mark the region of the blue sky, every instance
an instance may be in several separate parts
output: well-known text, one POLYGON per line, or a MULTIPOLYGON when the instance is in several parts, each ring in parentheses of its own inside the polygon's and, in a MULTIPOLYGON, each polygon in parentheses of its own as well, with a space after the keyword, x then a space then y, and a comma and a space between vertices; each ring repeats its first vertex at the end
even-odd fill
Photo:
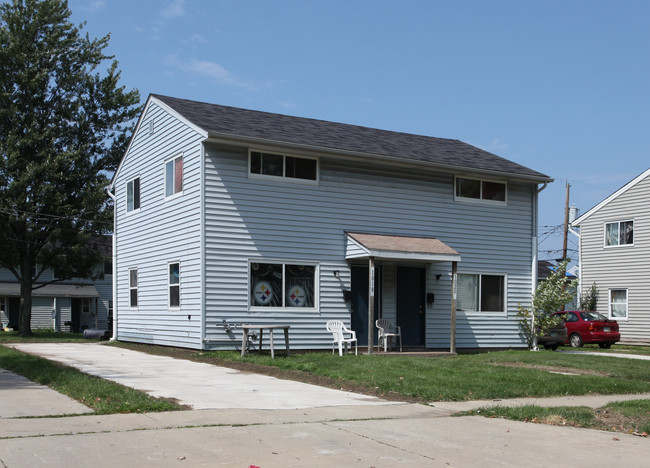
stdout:
MULTIPOLYGON (((556 181, 540 194, 540 259, 561 257, 562 231, 551 228, 563 224, 566 180, 571 184, 571 200, 583 213, 650 166, 650 2, 629 0, 493 1, 275 0, 69 0, 73 23, 87 22, 85 29, 93 38, 112 33, 108 52, 115 55, 122 73, 122 85, 139 90, 144 101, 150 92, 220 104, 446 138, 460 139, 551 176, 556 181)), ((570 235, 569 249, 577 249, 576 240, 570 235)))

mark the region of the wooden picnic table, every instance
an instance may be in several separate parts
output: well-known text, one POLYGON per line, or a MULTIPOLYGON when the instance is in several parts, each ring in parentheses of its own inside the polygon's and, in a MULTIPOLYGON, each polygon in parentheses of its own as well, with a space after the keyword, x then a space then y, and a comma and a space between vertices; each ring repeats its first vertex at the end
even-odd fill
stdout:
POLYGON ((259 350, 261 353, 263 340, 263 333, 264 329, 269 329, 271 357, 274 358, 274 346, 273 331, 277 329, 283 329, 284 331, 286 353, 287 357, 290 356, 289 333, 290 325, 280 324, 241 324, 242 332, 242 341, 241 354, 242 358, 246 354, 248 346, 249 334, 249 330, 259 330, 259 350))

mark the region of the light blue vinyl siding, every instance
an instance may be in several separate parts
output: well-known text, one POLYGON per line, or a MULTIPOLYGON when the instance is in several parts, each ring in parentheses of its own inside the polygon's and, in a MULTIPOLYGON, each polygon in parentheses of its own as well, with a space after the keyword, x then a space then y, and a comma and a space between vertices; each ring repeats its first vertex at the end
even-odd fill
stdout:
MULTIPOLYGON (((453 192, 454 175, 393 168, 321 158, 319 185, 296 184, 281 180, 247 178, 247 151, 224 151, 213 145, 206 148, 205 219, 206 338, 215 346, 235 345, 240 333, 227 336, 220 322, 285 322, 290 324, 292 345, 299 348, 328 347, 331 338, 324 328, 326 320, 341 319, 349 323, 349 305, 342 300, 342 291, 350 288, 349 265, 345 262, 346 244, 345 231, 413 236, 436 237, 462 255, 459 271, 507 274, 508 311, 500 314, 457 314, 457 347, 519 347, 523 345, 516 319, 517 303, 530 303, 534 184, 508 182, 508 203, 503 205, 454 201, 453 192), (248 312, 248 258, 298 262, 319 262, 320 304, 315 311, 295 313, 289 310, 248 312), (340 270, 340 279, 333 276, 333 270, 340 270)), ((451 264, 447 262, 429 264, 427 279, 427 292, 435 292, 436 300, 427 310, 427 347, 449 347, 450 283, 451 264)), ((395 316, 394 281, 396 263, 386 263, 383 267, 383 315, 390 318, 395 316)))
POLYGON ((117 174, 114 183, 117 206, 117 240, 118 256, 114 271, 117 282, 118 295, 116 305, 118 316, 118 336, 120 340, 195 348, 201 348, 201 325, 202 319, 201 278, 201 136, 152 102, 143 116, 117 174), (165 199, 165 160, 183 154, 183 192, 165 199), (169 262, 180 262, 181 288, 181 307, 172 309, 168 308, 168 286, 167 271, 169 262), (126 182, 137 176, 141 179, 141 209, 136 212, 126 213, 126 182), (128 270, 132 268, 138 268, 138 306, 135 310, 129 306, 128 270), (149 131, 149 121, 155 120, 153 135, 149 131))

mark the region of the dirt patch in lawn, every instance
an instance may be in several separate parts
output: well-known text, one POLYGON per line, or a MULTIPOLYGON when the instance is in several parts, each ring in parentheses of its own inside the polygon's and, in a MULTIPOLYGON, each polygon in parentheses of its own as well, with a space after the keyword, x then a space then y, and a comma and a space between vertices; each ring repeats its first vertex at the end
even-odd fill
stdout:
POLYGON ((492 363, 492 365, 497 366, 513 367, 533 369, 543 371, 554 373, 581 375, 587 375, 605 377, 610 377, 611 374, 604 372, 600 372, 588 369, 571 368, 567 367, 549 366, 513 362, 511 363, 492 363))

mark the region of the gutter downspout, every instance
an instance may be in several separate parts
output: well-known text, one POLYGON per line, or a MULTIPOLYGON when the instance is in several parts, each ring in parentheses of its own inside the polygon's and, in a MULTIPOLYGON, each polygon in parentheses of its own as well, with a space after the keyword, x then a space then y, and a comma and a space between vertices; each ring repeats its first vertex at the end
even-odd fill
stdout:
MULTIPOLYGON (((537 274, 538 252, 537 236, 538 224, 538 194, 548 186, 548 182, 544 182, 542 186, 538 188, 536 188, 533 200, 533 234, 532 241, 532 265, 531 298, 533 298, 537 288, 538 275, 537 274)), ((532 308, 532 302, 531 305, 531 335, 532 339, 531 346, 531 350, 537 350, 537 338, 535 332, 535 317, 532 308)))
POLYGON ((113 274, 112 289, 113 311, 113 326, 112 335, 110 342, 117 341, 118 320, 117 293, 117 251, 116 222, 117 204, 115 195, 112 191, 112 186, 106 186, 106 192, 113 201, 114 207, 112 245, 112 256, 113 274))

